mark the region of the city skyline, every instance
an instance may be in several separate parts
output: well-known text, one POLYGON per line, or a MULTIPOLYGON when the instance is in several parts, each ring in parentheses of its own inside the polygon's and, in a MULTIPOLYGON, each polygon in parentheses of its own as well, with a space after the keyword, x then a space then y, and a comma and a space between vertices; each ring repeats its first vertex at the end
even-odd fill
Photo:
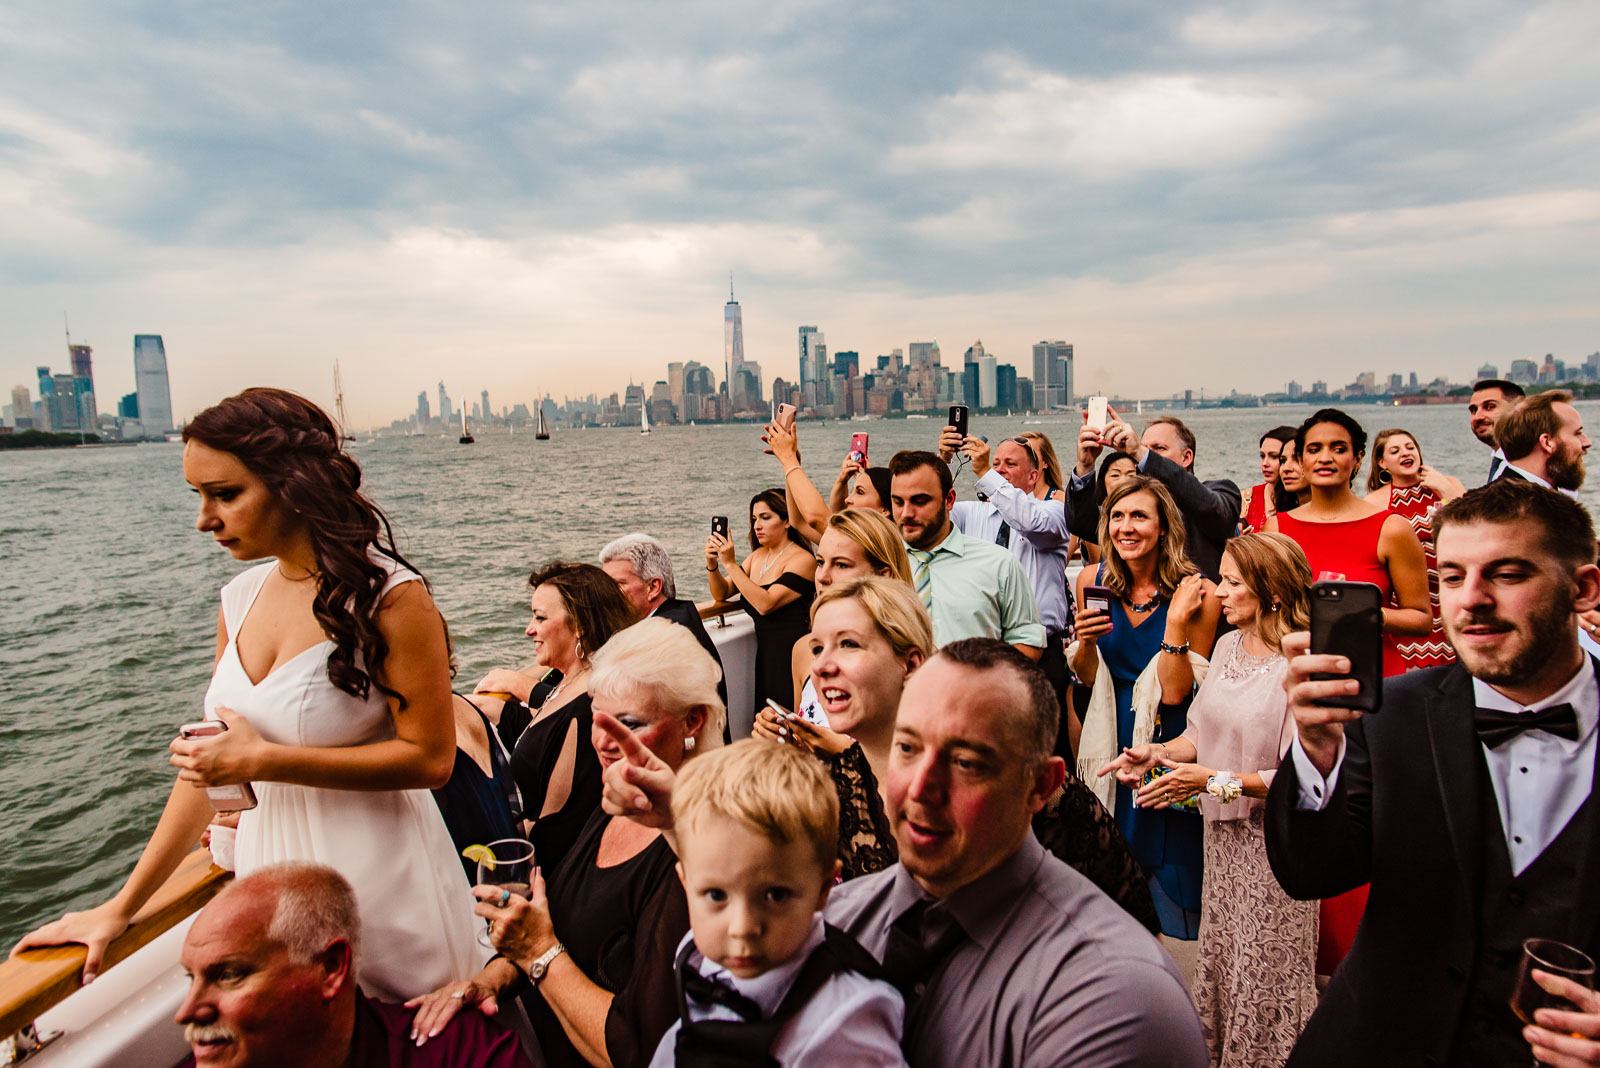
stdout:
MULTIPOLYGON (((120 352, 135 333, 165 336, 177 418, 242 387, 268 380, 330 403, 332 365, 340 360, 352 422, 403 410, 441 371, 501 398, 585 393, 693 360, 727 378, 727 323, 706 312, 735 277, 744 360, 786 380, 800 378, 796 327, 816 324, 826 347, 880 355, 915 338, 940 338, 947 354, 975 342, 1025 375, 1034 342, 1065 337, 1075 345, 1079 392, 1276 387, 1289 378, 1347 381, 1372 367, 1414 368, 1424 380, 1514 358, 1584 358, 1600 339, 1600 129, 1592 121, 1600 8, 1574 0, 1400 8, 1361 0, 1315 11, 1276 0, 1225 0, 1138 7, 1074 3, 983 11, 941 0, 908 8, 787 0, 752 9, 712 0, 676 10, 612 4, 465 11, 419 0, 374 21, 373 11, 292 1, 257 19, 230 8, 128 4, 65 24, 43 0, 18 0, 13 30, 0 45, 0 219, 0 387, 32 382, 36 365, 61 363, 59 311, 99 350, 120 352)), ((135 386, 120 357, 99 381, 100 408, 135 386)))

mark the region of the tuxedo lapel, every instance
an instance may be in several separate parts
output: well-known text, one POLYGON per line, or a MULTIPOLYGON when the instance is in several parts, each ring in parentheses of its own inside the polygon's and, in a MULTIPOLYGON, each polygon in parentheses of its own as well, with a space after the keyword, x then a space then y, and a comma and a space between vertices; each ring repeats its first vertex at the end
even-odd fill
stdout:
MULTIPOLYGON (((1600 795, 1600 750, 1600 743, 1597 743, 1594 770, 1589 801, 1583 811, 1588 826, 1581 838, 1582 844, 1578 867, 1577 898, 1579 902, 1594 902, 1600 899, 1600 795)), ((1579 947, 1588 946, 1595 933, 1596 922, 1600 915, 1600 910, 1591 905, 1587 906, 1579 905, 1574 914, 1572 944, 1579 947)), ((1600 681, 1600 661, 1591 655, 1590 660, 1600 681)))
POLYGON ((1436 780, 1459 874, 1476 911, 1481 891, 1482 840, 1484 813, 1483 794, 1485 776, 1480 774, 1481 754, 1473 717, 1475 699, 1469 674, 1457 664, 1452 666, 1440 684, 1425 700, 1425 712, 1436 780))

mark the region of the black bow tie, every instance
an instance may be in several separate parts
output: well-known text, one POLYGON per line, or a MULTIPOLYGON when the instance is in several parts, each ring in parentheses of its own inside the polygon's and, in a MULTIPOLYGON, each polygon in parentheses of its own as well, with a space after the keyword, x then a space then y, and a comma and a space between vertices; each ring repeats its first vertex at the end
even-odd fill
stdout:
POLYGON ((1507 712, 1477 707, 1474 712, 1475 725, 1480 741, 1491 749, 1496 749, 1525 731, 1538 730, 1575 742, 1579 736, 1577 717, 1571 704, 1560 704, 1534 712, 1507 712))
POLYGON ((721 982, 705 976, 696 968, 685 961, 679 968, 683 990, 687 997, 703 1005, 720 1005, 733 1011, 744 1021, 749 1022, 761 1019, 761 1009, 757 1003, 721 982))

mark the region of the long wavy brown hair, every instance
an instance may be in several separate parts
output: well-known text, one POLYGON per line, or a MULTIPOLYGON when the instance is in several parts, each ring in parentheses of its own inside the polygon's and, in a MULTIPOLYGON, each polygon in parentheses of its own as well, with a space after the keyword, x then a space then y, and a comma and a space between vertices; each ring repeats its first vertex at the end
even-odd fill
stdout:
POLYGON ((1156 499, 1161 531, 1156 550, 1157 556, 1155 579, 1162 599, 1170 598, 1183 578, 1197 569, 1186 555, 1186 528, 1182 513, 1164 485, 1150 476, 1135 474, 1126 477, 1110 492, 1101 510, 1098 535, 1105 572, 1105 584, 1121 600, 1128 600, 1132 586, 1131 571, 1120 556, 1110 538, 1109 518, 1115 505, 1134 493, 1149 492, 1156 499))
POLYGON ((312 613, 335 648, 328 658, 328 676, 337 689, 364 700, 373 686, 405 707, 405 698, 382 682, 389 645, 377 626, 376 611, 390 572, 368 554, 373 551, 415 572, 396 547, 391 526, 383 511, 360 491, 362 475, 359 465, 342 450, 341 433, 326 413, 307 399, 291 392, 273 388, 250 388, 199 413, 183 430, 183 442, 194 441, 235 457, 270 490, 280 503, 303 520, 316 556, 316 591, 312 613))

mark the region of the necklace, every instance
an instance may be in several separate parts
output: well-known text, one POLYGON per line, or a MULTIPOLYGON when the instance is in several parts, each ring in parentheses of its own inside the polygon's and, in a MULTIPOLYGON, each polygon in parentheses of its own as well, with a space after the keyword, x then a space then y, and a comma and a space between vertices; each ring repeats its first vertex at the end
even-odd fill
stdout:
POLYGON ((1135 603, 1130 600, 1126 605, 1127 611, 1134 613, 1145 613, 1151 611, 1160 604, 1163 599, 1158 587, 1154 597, 1145 602, 1139 603, 1135 603))
POLYGON ((760 572, 757 581, 764 584, 764 581, 773 564, 782 559, 787 552, 789 547, 787 545, 774 556, 771 549, 766 549, 768 556, 767 560, 760 572))
POLYGON ((563 690, 569 683, 590 671, 587 665, 570 676, 564 675, 561 682, 554 687, 541 704, 541 708, 552 706, 563 690))
POLYGON ((318 578, 320 573, 313 569, 304 576, 300 578, 291 578, 283 569, 283 564, 280 559, 276 564, 276 569, 281 577, 290 582, 297 583, 308 581, 318 578))

